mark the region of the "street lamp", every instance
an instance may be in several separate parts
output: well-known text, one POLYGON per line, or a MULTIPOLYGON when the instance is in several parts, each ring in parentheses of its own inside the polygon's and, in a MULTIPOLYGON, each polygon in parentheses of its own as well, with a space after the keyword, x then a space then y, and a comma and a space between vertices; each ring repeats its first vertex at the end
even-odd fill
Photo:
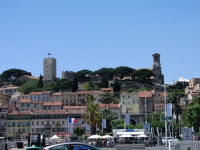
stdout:
MULTIPOLYGON (((164 87, 164 91, 165 97, 164 96, 165 110, 165 136, 166 140, 165 145, 167 148, 167 141, 168 143, 167 138, 167 119, 166 121, 167 113, 167 108, 166 95, 166 89, 167 85, 163 84, 165 85, 157 84, 159 83, 154 83, 154 84, 159 86, 164 87)), ((168 86, 169 86, 169 85, 168 84, 168 86)))

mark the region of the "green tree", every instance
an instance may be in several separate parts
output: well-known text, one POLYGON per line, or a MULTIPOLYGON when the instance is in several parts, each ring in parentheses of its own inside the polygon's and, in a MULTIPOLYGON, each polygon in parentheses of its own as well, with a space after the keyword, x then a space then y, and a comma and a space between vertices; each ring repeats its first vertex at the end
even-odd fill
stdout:
POLYGON ((81 136, 85 134, 85 128, 75 128, 74 131, 75 134, 79 136, 81 136))
POLYGON ((1 79, 0 80, 2 82, 7 81, 8 82, 12 82, 10 83, 14 84, 17 78, 23 75, 27 75, 31 76, 31 73, 24 70, 18 69, 12 68, 14 69, 10 69, 3 72, 0 76, 1 79))
POLYGON ((184 110, 182 116, 182 120, 187 127, 191 127, 193 126, 196 132, 197 130, 198 132, 198 128, 200 125, 200 114, 199 116, 200 112, 200 95, 199 95, 188 105, 187 109, 184 110))
POLYGON ((107 77, 103 76, 101 82, 101 88, 108 88, 108 84, 107 77))
POLYGON ((110 124, 112 128, 113 129, 117 129, 117 127, 119 127, 123 128, 124 126, 124 119, 117 119, 115 120, 111 120, 110 124))
POLYGON ((59 134, 59 129, 61 126, 60 122, 58 120, 55 125, 55 127, 57 130, 57 134, 59 134))
POLYGON ((114 72, 115 74, 120 77, 121 80, 126 76, 132 77, 131 76, 135 70, 135 69, 125 66, 121 66, 116 68, 115 67, 114 72))
POLYGON ((120 92, 121 88, 121 85, 119 81, 117 80, 119 79, 116 79, 113 85, 113 91, 116 92, 120 92))
MULTIPOLYGON (((43 87, 44 91, 54 91, 54 90, 56 86, 56 84, 54 83, 48 83, 50 84, 45 84, 43 87)), ((59 89, 58 90, 59 92, 59 89)))
POLYGON ((108 93, 104 93, 106 94, 102 94, 101 101, 100 99, 101 103, 105 104, 105 108, 106 108, 106 104, 108 104, 112 103, 115 99, 113 95, 114 94, 108 93))
POLYGON ((90 76, 93 75, 93 72, 89 70, 83 69, 85 70, 81 70, 75 73, 77 74, 75 76, 79 81, 84 82, 88 81, 88 79, 91 79, 90 76))
POLYGON ((75 77, 72 84, 72 92, 76 92, 78 89, 78 81, 75 77))
POLYGON ((43 88, 43 80, 41 79, 43 79, 42 75, 40 75, 38 83, 37 88, 43 88))
POLYGON ((106 118, 106 125, 107 125, 105 130, 107 133, 112 132, 112 128, 111 121, 114 120, 118 119, 117 113, 110 109, 105 109, 103 112, 103 118, 106 118))
POLYGON ((37 89, 37 82, 35 81, 30 81, 26 82, 16 90, 19 92, 21 92, 25 94, 29 94, 31 92, 35 89, 37 89))
POLYGON ((87 82, 88 83, 84 83, 83 86, 83 91, 91 91, 92 89, 91 85, 87 82))
MULTIPOLYGON (((167 102, 170 103, 172 103, 173 107, 173 113, 175 113, 176 117, 176 123, 180 122, 178 120, 179 113, 180 115, 182 113, 182 109, 180 105, 181 92, 178 90, 176 89, 174 90, 170 93, 169 94, 167 98, 167 102)), ((177 135, 179 135, 179 131, 177 128, 176 133, 177 131, 177 135)))
POLYGON ((140 70, 136 70, 132 75, 133 79, 137 78, 140 82, 146 82, 150 80, 150 77, 154 76, 154 74, 152 70, 146 69, 138 69, 140 70))
POLYGON ((99 109, 99 105, 98 104, 94 104, 94 100, 96 99, 93 95, 89 94, 91 95, 86 96, 87 102, 86 107, 87 105, 86 112, 86 113, 82 115, 82 117, 84 121, 84 122, 89 124, 91 129, 91 135, 94 135, 96 132, 96 127, 99 123, 100 124, 102 117, 102 115, 99 109))
POLYGON ((67 91, 72 91, 72 81, 68 79, 61 79, 57 81, 56 80, 56 85, 54 89, 55 92, 62 91, 62 92, 67 91))
POLYGON ((96 71, 94 71, 94 75, 96 75, 97 74, 102 76, 108 78, 108 80, 112 80, 113 79, 114 69, 112 68, 102 68, 96 71))

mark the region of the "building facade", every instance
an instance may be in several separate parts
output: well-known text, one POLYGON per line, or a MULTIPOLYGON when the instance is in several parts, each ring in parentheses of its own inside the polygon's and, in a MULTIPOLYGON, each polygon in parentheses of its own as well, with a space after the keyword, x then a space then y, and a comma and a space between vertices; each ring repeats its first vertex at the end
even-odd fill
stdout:
POLYGON ((56 59, 54 58, 44 58, 43 67, 43 82, 45 83, 49 83, 54 81, 54 78, 55 80, 57 76, 56 75, 56 59))

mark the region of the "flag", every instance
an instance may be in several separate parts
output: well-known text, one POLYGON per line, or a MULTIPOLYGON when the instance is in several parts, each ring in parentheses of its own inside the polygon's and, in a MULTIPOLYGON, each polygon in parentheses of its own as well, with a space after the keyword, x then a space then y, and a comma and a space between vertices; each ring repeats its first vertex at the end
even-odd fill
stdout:
POLYGON ((131 114, 127 113, 125 115, 125 121, 126 125, 130 125, 130 115, 131 114))
POLYGON ((106 119, 102 119, 102 122, 103 128, 106 128, 106 119))
POLYGON ((173 117, 172 116, 172 103, 167 103, 167 116, 173 117))
POLYGON ((79 123, 77 122, 79 121, 74 118, 69 118, 68 122, 72 124, 77 123, 79 123))

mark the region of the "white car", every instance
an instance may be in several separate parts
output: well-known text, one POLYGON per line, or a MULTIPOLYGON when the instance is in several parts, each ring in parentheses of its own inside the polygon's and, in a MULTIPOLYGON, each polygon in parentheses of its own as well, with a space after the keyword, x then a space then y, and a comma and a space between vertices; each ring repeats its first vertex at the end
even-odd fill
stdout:
MULTIPOLYGON (((167 137, 167 141, 169 145, 169 142, 174 141, 178 141, 178 139, 174 137, 167 137)), ((166 137, 162 137, 162 142, 165 146, 166 138, 166 137)))

